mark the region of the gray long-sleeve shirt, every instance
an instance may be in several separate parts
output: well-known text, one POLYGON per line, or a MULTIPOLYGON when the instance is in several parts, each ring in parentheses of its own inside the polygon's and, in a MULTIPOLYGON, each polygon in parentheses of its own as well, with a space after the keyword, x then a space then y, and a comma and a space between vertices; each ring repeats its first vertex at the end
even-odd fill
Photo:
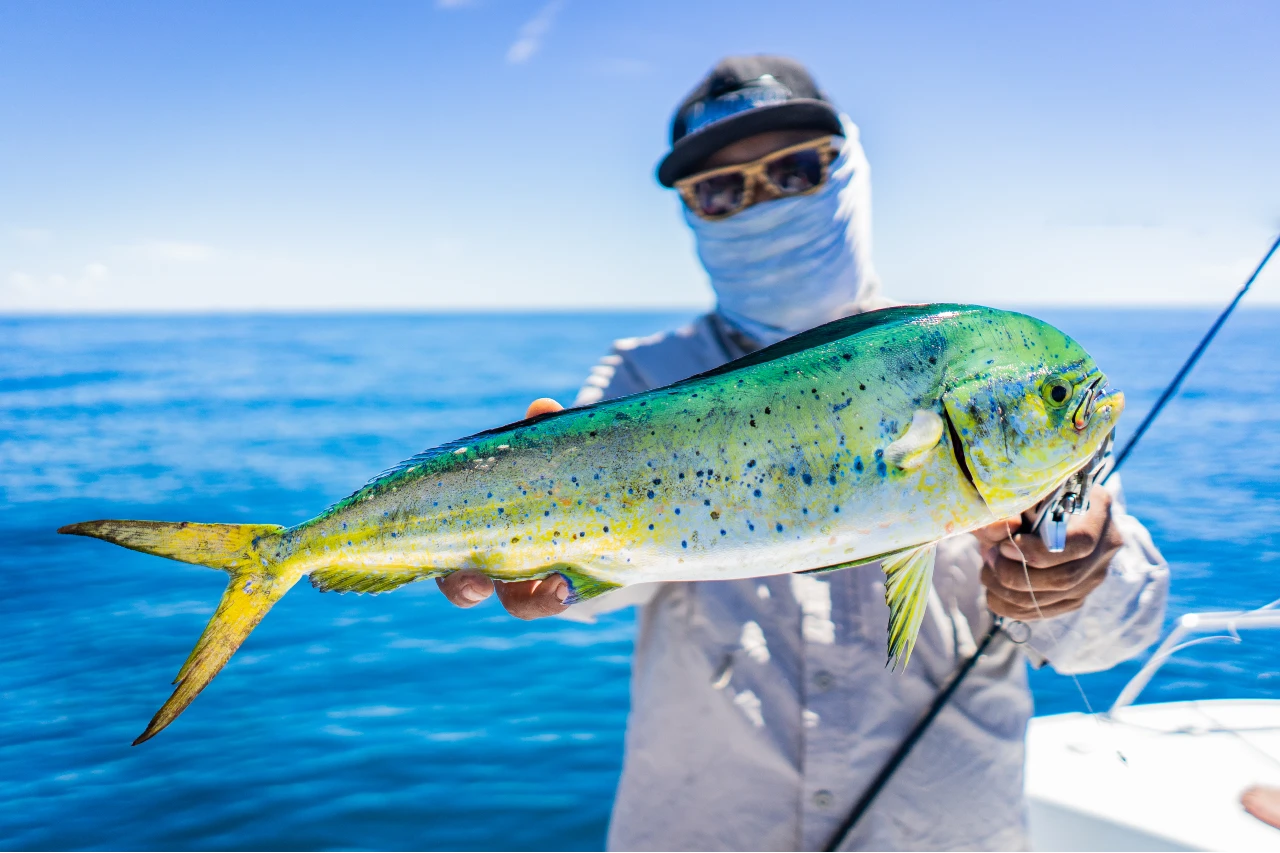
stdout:
MULTIPOLYGON (((974 537, 965 534, 940 543, 928 612, 907 671, 884 669, 887 610, 878 564, 822 575, 786 575, 754 580, 663 584, 634 587, 569 609, 569 618, 582 619, 628 604, 643 604, 634 662, 625 759, 609 832, 610 849, 665 850, 820 849, 943 684, 990 625, 979 575, 983 560, 974 537)), ((845 849, 1022 849, 1027 845, 1023 775, 1025 729, 1032 712, 1024 655, 1067 674, 1103 670, 1137 653, 1158 637, 1168 585, 1168 568, 1139 521, 1126 514, 1116 485, 1113 515, 1126 543, 1110 564, 1108 577, 1077 612, 1036 624, 1023 647, 999 636, 858 826, 845 849)), ((577 401, 584 404, 662 386, 744 355, 745 345, 713 314, 674 332, 620 341, 592 372, 577 401)))

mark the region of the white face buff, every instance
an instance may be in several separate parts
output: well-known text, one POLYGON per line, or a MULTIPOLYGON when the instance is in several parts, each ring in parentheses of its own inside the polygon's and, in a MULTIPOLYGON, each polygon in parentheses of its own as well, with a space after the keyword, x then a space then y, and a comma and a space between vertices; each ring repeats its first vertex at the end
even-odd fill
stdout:
POLYGON ((870 169, 858 137, 858 128, 844 115, 845 142, 825 184, 814 194, 759 203, 723 220, 706 221, 684 208, 686 221, 694 232, 698 254, 718 299, 717 311, 729 324, 764 346, 850 313, 856 304, 874 296, 877 286, 870 262, 870 169))

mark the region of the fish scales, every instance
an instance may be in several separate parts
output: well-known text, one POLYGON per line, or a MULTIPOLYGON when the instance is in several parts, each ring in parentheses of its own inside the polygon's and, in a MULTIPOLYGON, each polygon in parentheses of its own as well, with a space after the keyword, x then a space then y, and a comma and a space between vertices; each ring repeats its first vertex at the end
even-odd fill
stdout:
POLYGON ((805 570, 878 554, 993 520, 950 452, 935 454, 927 465, 911 471, 888 467, 882 455, 916 409, 938 405, 944 381, 946 340, 933 326, 912 326, 889 342, 883 333, 855 347, 841 340, 732 372, 696 378, 670 389, 554 414, 447 445, 430 458, 389 474, 283 539, 276 560, 299 559, 307 570, 339 566, 377 571, 387 568, 477 569, 503 581, 538 577, 566 564, 610 583, 738 578, 805 570))
POLYGON ((837 321, 672 386, 590 406, 543 415, 445 444, 403 462, 315 518, 291 528, 108 520, 62 528, 148 552, 223 569, 233 576, 222 604, 179 676, 179 687, 138 741, 164 728, 203 689, 279 596, 305 575, 321 590, 376 592, 466 569, 506 582, 561 574, 570 582, 572 603, 633 583, 744 578, 882 562, 891 612, 889 653, 904 666, 924 611, 937 541, 1028 509, 1086 463, 1100 447, 1124 405, 1086 353, 1065 334, 1031 317, 971 305, 923 305, 876 311, 837 321))

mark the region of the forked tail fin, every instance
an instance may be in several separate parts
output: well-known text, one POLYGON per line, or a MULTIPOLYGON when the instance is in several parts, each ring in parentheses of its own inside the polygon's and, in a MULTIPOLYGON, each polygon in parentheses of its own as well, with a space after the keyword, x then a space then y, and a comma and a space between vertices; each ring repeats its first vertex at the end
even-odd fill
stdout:
POLYGON ((261 547, 275 542, 282 527, 270 525, 205 524, 123 520, 102 520, 69 525, 59 529, 59 533, 94 537, 138 551, 227 571, 232 576, 214 615, 175 679, 176 689, 133 744, 145 742, 175 720, 217 674, 270 609, 301 576, 297 571, 280 572, 261 547))

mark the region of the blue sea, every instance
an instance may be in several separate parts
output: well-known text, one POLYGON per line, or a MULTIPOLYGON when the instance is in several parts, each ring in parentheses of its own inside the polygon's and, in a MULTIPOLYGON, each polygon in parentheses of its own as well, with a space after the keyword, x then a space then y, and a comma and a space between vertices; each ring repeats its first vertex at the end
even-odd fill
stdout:
MULTIPOLYGON (((159 705, 224 588, 225 575, 54 533, 60 524, 105 517, 295 524, 352 491, 370 476, 428 446, 519 418, 532 398, 553 395, 566 403, 611 339, 663 329, 687 318, 679 314, 232 316, 0 320, 0 848, 183 849, 587 849, 601 847, 622 755, 634 615, 622 612, 593 625, 510 620, 493 600, 469 612, 453 609, 426 583, 380 597, 319 595, 300 585, 274 609, 222 674, 175 725, 142 747, 129 746, 159 705)), ((1123 471, 1130 509, 1147 523, 1174 569, 1169 621, 1190 610, 1256 608, 1280 594, 1280 311, 1245 308, 1233 319, 1123 471)), ((1130 400, 1122 431, 1131 430, 1212 319, 1212 311, 1035 310, 1082 341, 1130 400)), ((1209 643, 1187 650, 1162 669, 1141 700, 1280 696, 1280 637, 1256 631, 1241 644, 1209 643)), ((1039 714, 1083 710, 1074 683, 1047 670, 1032 676, 1039 714)), ((1080 679, 1093 706, 1105 709, 1140 664, 1135 662, 1080 679)))

